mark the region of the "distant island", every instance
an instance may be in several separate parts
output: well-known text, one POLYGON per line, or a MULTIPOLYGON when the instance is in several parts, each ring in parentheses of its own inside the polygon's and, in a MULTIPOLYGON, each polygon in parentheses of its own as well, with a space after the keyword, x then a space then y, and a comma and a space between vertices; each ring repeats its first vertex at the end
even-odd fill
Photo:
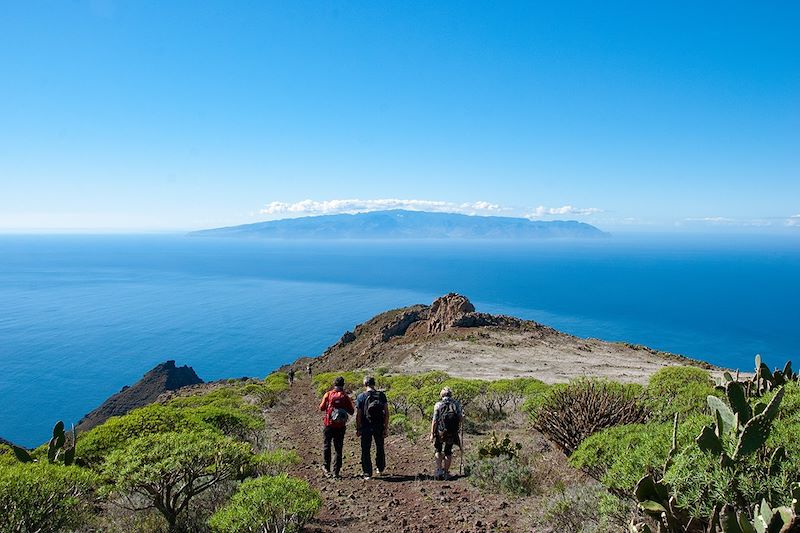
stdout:
POLYGON ((189 234, 195 236, 222 237, 246 237, 270 239, 493 239, 524 240, 559 238, 593 238, 608 237, 606 233, 592 225, 576 221, 534 221, 524 218, 489 216, 472 216, 460 214, 401 210, 387 210, 366 213, 326 215, 286 219, 197 231, 189 234))

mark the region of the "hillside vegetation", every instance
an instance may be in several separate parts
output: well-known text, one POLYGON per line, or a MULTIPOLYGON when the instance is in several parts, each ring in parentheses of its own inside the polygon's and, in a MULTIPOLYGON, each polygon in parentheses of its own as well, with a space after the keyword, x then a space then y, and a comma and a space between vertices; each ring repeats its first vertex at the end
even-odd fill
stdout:
POLYGON ((533 378, 490 380, 457 378, 440 371, 405 375, 374 368, 378 387, 386 391, 392 411, 387 449, 391 471, 388 478, 366 483, 358 479, 353 441, 347 442, 344 480, 326 480, 317 469, 322 437, 316 403, 336 376, 344 375, 350 391, 366 374, 360 370, 319 373, 289 386, 284 373, 273 373, 264 380, 234 381, 178 394, 110 420, 79 436, 57 424, 52 442, 31 452, 0 447, 0 532, 67 531, 413 531, 454 530, 459 531, 708 532, 797 532, 800 470, 800 384, 790 365, 774 372, 758 359, 753 377, 738 378, 726 373, 718 382, 698 367, 669 366, 653 374, 646 385, 582 378, 551 386, 533 378), (432 481, 428 436, 431 410, 443 386, 451 387, 466 411, 463 476, 447 483, 432 481), (376 511, 366 511, 361 499, 374 497, 376 511))

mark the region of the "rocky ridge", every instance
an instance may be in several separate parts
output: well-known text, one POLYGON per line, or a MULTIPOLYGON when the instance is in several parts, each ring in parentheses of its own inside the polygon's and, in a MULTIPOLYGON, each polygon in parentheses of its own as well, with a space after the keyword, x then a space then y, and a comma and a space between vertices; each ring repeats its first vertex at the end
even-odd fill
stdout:
MULTIPOLYGON (((506 377, 533 376, 548 382, 562 382, 581 376, 607 377, 626 382, 646 382, 648 376, 663 366, 674 364, 689 364, 712 368, 708 364, 642 346, 575 337, 536 322, 507 316, 477 312, 473 304, 463 295, 450 293, 437 299, 430 305, 416 305, 382 313, 346 332, 318 358, 311 360, 313 367, 320 371, 362 368, 388 368, 395 371, 410 372, 441 370, 457 376, 492 379, 506 377)), ((294 363, 299 369, 308 359, 294 363)))
POLYGON ((133 409, 153 403, 165 392, 172 391, 191 385, 196 385, 204 383, 190 366, 177 367, 174 360, 169 360, 158 365, 145 374, 135 385, 123 387, 121 391, 111 396, 97 408, 83 417, 77 426, 79 430, 86 431, 102 423, 110 417, 122 415, 133 409))

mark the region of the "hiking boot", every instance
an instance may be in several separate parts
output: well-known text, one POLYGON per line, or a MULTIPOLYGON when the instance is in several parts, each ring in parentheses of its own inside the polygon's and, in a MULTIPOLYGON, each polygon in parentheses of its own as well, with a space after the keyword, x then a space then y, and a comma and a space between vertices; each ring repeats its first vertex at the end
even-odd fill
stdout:
POLYGON ((364 481, 368 481, 371 480, 371 475, 364 473, 362 476, 364 481))
POLYGON ((447 472, 443 472, 442 476, 442 480, 447 481, 448 481, 452 478, 450 478, 450 474, 447 472))
POLYGON ((444 471, 441 469, 437 469, 434 475, 434 480, 442 480, 444 476, 444 471))
POLYGON ((332 477, 337 480, 340 479, 341 479, 340 473, 338 472, 333 472, 332 477))
POLYGON ((329 469, 326 466, 322 465, 321 467, 325 477, 331 478, 332 474, 329 469))
POLYGON ((381 470, 376 470, 374 475, 376 476, 374 477, 381 477, 383 475, 383 471, 381 470))

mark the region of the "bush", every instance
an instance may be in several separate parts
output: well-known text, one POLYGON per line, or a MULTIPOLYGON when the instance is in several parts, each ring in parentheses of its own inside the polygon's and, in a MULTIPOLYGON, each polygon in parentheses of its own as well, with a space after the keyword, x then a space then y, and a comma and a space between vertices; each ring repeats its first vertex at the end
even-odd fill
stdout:
POLYGON ((707 412, 707 396, 712 395, 722 395, 714 388, 714 383, 707 371, 700 368, 688 366, 668 366, 658 371, 651 376, 646 390, 648 407, 651 411, 654 418, 663 421, 670 421, 675 413, 685 416, 692 414, 701 414, 707 412))
POLYGON ((301 460, 298 454, 292 450, 289 451, 280 449, 270 451, 262 452, 255 457, 256 470, 259 475, 277 475, 285 472, 292 466, 300 463, 301 460))
POLYGON ((469 479, 472 484, 481 489, 497 493, 504 493, 514 496, 523 496, 532 494, 536 491, 538 480, 534 472, 528 465, 518 458, 505 455, 486 457, 468 462, 469 479))
MULTIPOLYGON (((601 482, 614 494, 630 496, 637 482, 645 475, 662 469, 670 450, 673 425, 669 423, 649 423, 647 424, 632 424, 606 429, 591 436, 582 442, 570 459, 572 465, 585 470, 601 482)), ((704 425, 710 421, 710 417, 697 415, 679 424, 678 439, 679 448, 694 445, 694 440, 704 425)))
POLYGON ((249 445, 237 442, 210 431, 183 431, 179 432, 167 432, 144 436, 133 440, 123 448, 116 450, 109 455, 103 467, 103 473, 113 484, 114 491, 119 492, 130 500, 133 508, 139 508, 135 501, 142 499, 160 511, 172 530, 175 526, 179 515, 186 510, 192 498, 224 481, 247 475, 255 464, 249 445))
POLYGON ((143 436, 173 431, 211 429, 208 424, 189 417, 181 410, 156 404, 133 410, 124 416, 111 418, 101 425, 78 437, 77 455, 91 465, 98 465, 111 452, 125 446, 128 442, 143 436))
POLYGON ((582 441, 591 435, 603 429, 620 425, 645 422, 649 413, 641 403, 642 389, 636 385, 624 385, 610 381, 579 379, 564 385, 554 386, 544 393, 534 415, 534 426, 552 440, 568 455, 575 451, 582 441))
POLYGON ((13 465, 19 463, 15 456, 11 447, 0 443, 0 467, 7 465, 13 465))
POLYGON ((256 431, 265 427, 265 423, 263 418, 253 415, 248 412, 237 409, 207 405, 205 406, 189 409, 184 412, 189 418, 208 425, 218 430, 225 435, 243 440, 250 436, 256 431))
POLYGON ((217 532, 254 531, 299 532, 321 507, 322 501, 318 492, 314 491, 306 481, 281 475, 274 477, 261 477, 244 482, 239 490, 224 507, 215 513, 208 522, 211 528, 217 532))
POLYGON ((349 371, 347 372, 329 372, 316 374, 312 378, 312 383, 316 392, 318 397, 322 397, 325 393, 333 388, 333 382, 335 378, 340 376, 345 379, 345 385, 344 390, 348 393, 352 393, 362 387, 364 377, 365 373, 349 371))
POLYGON ((36 463, 17 464, 0 467, 0 533, 47 531, 59 531, 84 525, 91 509, 91 499, 96 480, 93 474, 82 468, 72 466, 54 465, 40 462, 36 463))
POLYGON ((542 500, 540 525, 554 531, 566 531, 578 533, 615 533, 626 530, 631 510, 625 503, 595 484, 583 484, 569 487, 559 486, 542 500))

